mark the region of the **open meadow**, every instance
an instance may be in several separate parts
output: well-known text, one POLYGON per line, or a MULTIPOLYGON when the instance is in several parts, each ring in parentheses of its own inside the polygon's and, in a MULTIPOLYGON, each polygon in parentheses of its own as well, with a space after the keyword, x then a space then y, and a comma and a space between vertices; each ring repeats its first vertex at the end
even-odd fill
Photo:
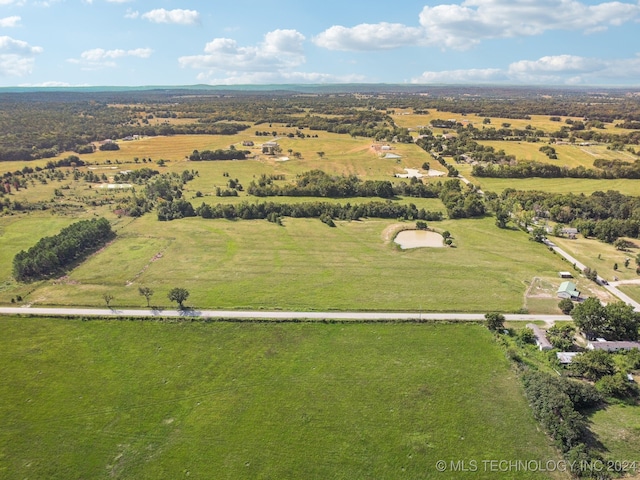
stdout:
MULTIPOLYGON (((386 478, 495 478, 496 473, 484 470, 482 460, 497 459, 546 462, 561 460, 548 439, 539 429, 522 394, 522 388, 501 349, 484 326, 463 324, 249 324, 136 321, 89 321, 34 318, 3 318, 0 340, 0 423, 0 474, 3 478, 96 479, 218 478, 223 479, 264 478, 386 478), (478 463, 477 471, 439 473, 436 469, 436 461, 478 463)), ((549 478, 550 473, 519 471, 510 472, 510 478, 527 479, 549 478)))
MULTIPOLYGON (((169 307, 167 292, 175 286, 187 288, 191 294, 187 304, 196 308, 279 309, 288 310, 493 311, 517 311, 522 308, 527 282, 538 276, 556 278, 558 270, 566 269, 566 263, 542 245, 531 241, 521 231, 496 229, 492 218, 431 222, 432 229, 450 231, 456 248, 426 248, 402 250, 392 242, 393 231, 416 223, 379 220, 337 222, 337 228, 330 228, 316 219, 285 218, 281 226, 261 220, 206 220, 197 217, 160 223, 152 214, 137 219, 122 221, 115 241, 91 257, 64 277, 14 287, 10 282, 0 296, 4 304, 19 291, 25 303, 34 305, 80 306, 104 306, 103 294, 114 295, 113 306, 146 306, 145 300, 138 293, 139 285, 154 288, 153 306, 169 307)), ((4 227, 9 239, 20 226, 17 222, 4 227)), ((23 249, 30 243, 24 238, 23 249)))

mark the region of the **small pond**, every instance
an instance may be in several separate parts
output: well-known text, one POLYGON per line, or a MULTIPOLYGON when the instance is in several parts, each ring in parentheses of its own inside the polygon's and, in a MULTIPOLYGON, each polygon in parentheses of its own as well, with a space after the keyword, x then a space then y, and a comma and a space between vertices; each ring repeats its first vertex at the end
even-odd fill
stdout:
POLYGON ((402 249, 419 248, 425 247, 438 248, 444 247, 443 237, 439 233, 423 230, 403 230, 395 237, 394 242, 398 244, 402 249))

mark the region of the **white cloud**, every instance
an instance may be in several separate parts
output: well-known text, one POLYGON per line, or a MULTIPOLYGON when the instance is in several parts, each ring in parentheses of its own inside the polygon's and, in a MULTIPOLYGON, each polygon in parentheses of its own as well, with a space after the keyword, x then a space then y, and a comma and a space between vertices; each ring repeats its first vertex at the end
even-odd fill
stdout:
POLYGON ((35 61, 34 56, 43 52, 42 47, 34 46, 30 46, 26 41, 17 40, 7 36, 0 36, 0 75, 23 76, 32 72, 35 61))
POLYGON ((568 30, 589 33, 604 30, 611 26, 617 26, 640 18, 640 3, 607 2, 591 5, 575 0, 465 0, 458 4, 442 4, 434 6, 425 6, 419 14, 419 27, 384 23, 374 24, 361 24, 354 27, 333 26, 313 38, 316 45, 333 50, 375 50, 418 45, 438 46, 442 48, 467 49, 486 39, 515 37, 539 35, 550 30, 568 30))
POLYGON ((241 73, 224 77, 210 76, 210 72, 198 74, 197 81, 213 85, 266 84, 314 84, 347 83, 361 83, 365 82, 365 77, 360 75, 337 76, 329 74, 317 73, 295 72, 255 72, 241 73))
POLYGON ((313 40, 317 45, 331 50, 368 50, 389 49, 419 43, 425 34, 420 28, 408 27, 402 24, 380 23, 378 24, 361 24, 351 28, 340 26, 333 26, 316 36, 313 40))
POLYGON ((19 26, 21 20, 21 16, 9 16, 11 17, 0 18, 0 27, 3 28, 10 28, 19 26))
POLYGON ((303 47, 304 35, 294 30, 276 30, 266 34, 262 43, 257 46, 251 46, 245 47, 239 46, 235 40, 226 38, 217 38, 206 44, 203 55, 185 56, 179 58, 179 66, 211 71, 240 72, 273 72, 298 66, 305 62, 303 47))
POLYGON ((216 38, 206 44, 202 55, 184 56, 179 58, 179 65, 184 68, 191 68, 202 71, 197 75, 197 81, 217 85, 248 84, 320 83, 364 82, 366 77, 358 75, 343 76, 312 72, 300 72, 295 69, 306 62, 303 45, 306 38, 296 30, 279 29, 267 33, 260 44, 251 46, 241 46, 235 40, 228 38, 216 38))
POLYGON ((412 79, 411 83, 428 84, 451 84, 494 83, 503 81, 507 78, 504 71, 499 69, 488 68, 484 69, 453 70, 441 71, 426 71, 419 77, 412 79))
POLYGON ((104 68, 112 68, 117 66, 115 60, 126 57, 132 57, 145 59, 150 57, 154 50, 147 48, 142 48, 126 50, 120 49, 107 50, 100 48, 96 48, 82 52, 79 59, 68 59, 68 62, 82 65, 83 69, 94 70, 104 68))
POLYGON ((506 69, 478 69, 443 71, 427 71, 418 77, 411 79, 411 83, 425 84, 430 83, 504 83, 573 85, 580 84, 584 85, 601 84, 635 84, 640 74, 640 53, 634 57, 623 59, 607 59, 591 58, 569 55, 546 56, 536 60, 523 60, 511 63, 506 69))
POLYGON ((154 23, 164 23, 186 25, 192 25, 200 23, 200 15, 198 11, 181 9, 167 10, 162 8, 152 10, 141 15, 141 17, 154 23))
POLYGON ((25 4, 25 0, 0 0, 0 6, 5 6, 12 5, 21 6, 25 4))
POLYGON ((133 11, 130 9, 128 9, 125 15, 125 18, 130 19, 135 19, 139 18, 140 14, 138 11, 133 11))

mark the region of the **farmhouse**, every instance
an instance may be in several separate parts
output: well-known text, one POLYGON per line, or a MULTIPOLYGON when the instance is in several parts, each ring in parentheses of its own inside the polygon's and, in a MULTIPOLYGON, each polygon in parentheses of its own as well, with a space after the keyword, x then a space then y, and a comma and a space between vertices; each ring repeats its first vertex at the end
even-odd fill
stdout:
POLYGON ((640 342, 632 341, 608 341, 601 339, 594 342, 589 342, 586 347, 591 350, 604 350, 610 352, 614 352, 624 350, 640 349, 640 342))
POLYGON ((533 332, 535 339, 536 343, 541 351, 545 350, 549 350, 553 348, 553 347, 547 338, 545 332, 536 325, 531 323, 526 325, 526 327, 530 328, 533 332))
POLYGON ((561 283, 561 284, 557 291, 557 296, 560 298, 564 298, 573 300, 577 300, 579 298, 580 294, 576 287, 575 283, 568 281, 566 281, 561 283))
POLYGON ((279 146, 277 142, 271 141, 270 142, 266 142, 262 144, 262 153, 270 155, 272 155, 278 152, 279 150, 279 146))

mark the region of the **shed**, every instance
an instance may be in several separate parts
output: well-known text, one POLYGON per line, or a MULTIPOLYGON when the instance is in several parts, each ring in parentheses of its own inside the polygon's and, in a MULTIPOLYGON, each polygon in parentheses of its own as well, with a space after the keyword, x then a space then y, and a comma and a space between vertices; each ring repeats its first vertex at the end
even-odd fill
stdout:
POLYGON ((559 277, 562 278, 573 278, 573 275, 570 273, 572 272, 564 271, 560 271, 559 273, 559 277))
POLYGON ((580 294, 576 287, 575 283, 568 281, 566 281, 561 283, 561 284, 557 291, 557 296, 560 298, 564 298, 573 300, 577 300, 579 298, 580 294))
POLYGON ((536 343, 541 351, 546 350, 551 350, 553 347, 546 337, 546 333, 535 324, 530 323, 525 326, 532 330, 536 341, 536 343))
POLYGON ((580 354, 580 352, 557 352, 556 354, 557 360, 558 358, 559 363, 564 365, 571 364, 575 356, 580 354))

